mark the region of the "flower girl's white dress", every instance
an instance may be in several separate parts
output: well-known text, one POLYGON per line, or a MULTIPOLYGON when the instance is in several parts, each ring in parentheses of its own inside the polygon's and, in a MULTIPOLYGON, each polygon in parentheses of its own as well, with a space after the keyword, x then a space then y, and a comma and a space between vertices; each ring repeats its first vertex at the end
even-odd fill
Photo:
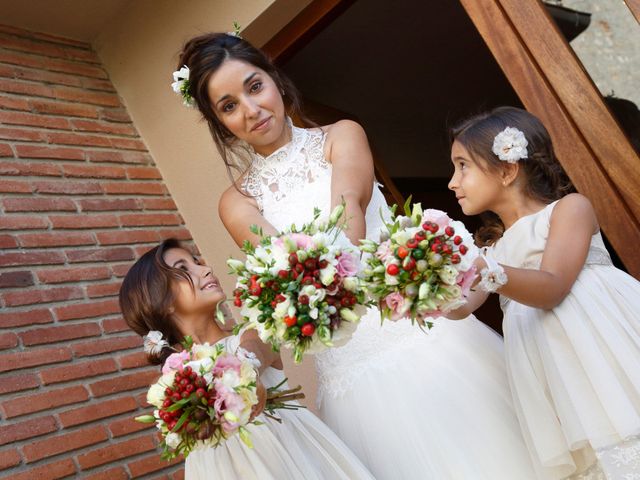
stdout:
MULTIPOLYGON (((542 478, 560 479, 578 472, 580 479, 609 479, 640 480, 640 291, 640 283, 612 265, 601 236, 598 232, 592 238, 585 265, 567 297, 555 308, 547 310, 531 307, 500 297, 505 319, 503 324, 508 373, 516 409, 531 454, 542 478)), ((547 241, 554 202, 539 212, 521 218, 509 228, 490 250, 496 260, 505 265, 522 268, 539 268, 547 241)))
MULTIPOLYGON (((320 416, 358 456, 378 480, 421 479, 524 480, 535 477, 513 408, 505 372, 502 341, 498 335, 473 317, 459 322, 440 319, 429 333, 425 333, 408 321, 386 322, 381 326, 379 310, 372 309, 362 319, 352 339, 345 346, 331 349, 315 356, 318 375, 320 416)), ((292 141, 266 158, 256 155, 243 184, 246 191, 256 198, 265 218, 277 229, 283 229, 295 222, 299 226, 311 219, 316 206, 327 216, 331 208, 331 166, 324 158, 323 150, 325 135, 319 130, 309 130, 292 127, 292 141)), ((375 240, 383 224, 380 214, 389 215, 383 195, 376 186, 366 213, 367 237, 375 240)))
MULTIPOLYGON (((186 480, 353 480, 374 480, 371 475, 357 458, 331 430, 309 411, 302 408, 297 410, 277 410, 277 416, 281 418, 281 423, 262 415, 256 418, 265 425, 248 425, 254 448, 248 448, 237 435, 230 438, 217 448, 203 448, 193 451, 186 459, 185 472, 186 480)), ((280 384, 285 379, 282 371, 269 367, 260 375, 260 379, 266 388, 280 384)), ((239 336, 230 336, 222 340, 229 351, 234 351, 238 348, 239 336)))

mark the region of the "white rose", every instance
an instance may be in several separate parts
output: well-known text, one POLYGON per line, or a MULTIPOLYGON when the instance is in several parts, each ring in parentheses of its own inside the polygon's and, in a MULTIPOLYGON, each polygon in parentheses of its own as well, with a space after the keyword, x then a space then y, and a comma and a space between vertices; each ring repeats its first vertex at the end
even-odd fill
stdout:
POLYGON ((331 284, 337 271, 335 267, 330 263, 326 267, 320 270, 320 279, 323 285, 327 286, 331 284))
POLYGON ((285 300, 277 304, 274 310, 274 318, 283 318, 288 315, 288 311, 291 304, 291 300, 290 296, 285 294, 285 300))
POLYGON ((174 432, 170 432, 165 438, 165 441, 166 445, 172 449, 176 449, 181 442, 181 438, 179 434, 174 432))
POLYGON ((347 291, 354 292, 358 289, 359 285, 359 279, 356 277, 345 277, 343 280, 343 286, 347 291))
POLYGON ((453 266, 449 265, 445 265, 439 272, 439 277, 445 284, 450 285, 454 285, 458 276, 458 271, 453 266))
POLYGON ((154 384, 150 387, 147 393, 147 402, 152 405, 160 409, 165 398, 165 389, 173 384, 176 372, 175 370, 171 370, 170 372, 165 374, 154 384))

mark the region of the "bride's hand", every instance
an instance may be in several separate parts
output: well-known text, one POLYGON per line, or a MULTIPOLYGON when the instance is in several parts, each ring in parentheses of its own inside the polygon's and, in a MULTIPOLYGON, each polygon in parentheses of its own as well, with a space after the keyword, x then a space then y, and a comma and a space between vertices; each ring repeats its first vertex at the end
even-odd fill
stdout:
POLYGON ((257 380, 257 389, 256 393, 257 393, 258 400, 257 404, 253 407, 251 412, 250 421, 253 421, 256 417, 262 413, 266 405, 267 397, 267 391, 266 389, 260 380, 257 380))

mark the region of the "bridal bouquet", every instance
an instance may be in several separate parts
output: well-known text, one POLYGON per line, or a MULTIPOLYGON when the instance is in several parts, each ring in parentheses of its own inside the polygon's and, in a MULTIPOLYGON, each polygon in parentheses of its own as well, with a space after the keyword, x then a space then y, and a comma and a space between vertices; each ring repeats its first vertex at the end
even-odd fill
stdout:
MULTIPOLYGON (((473 262, 478 254, 478 250, 463 223, 453 220, 443 211, 430 209, 423 211, 419 202, 410 208, 410 198, 404 206, 405 216, 395 214, 396 206, 392 208, 391 219, 381 233, 380 241, 361 240, 361 250, 369 254, 364 272, 364 281, 370 294, 380 305, 383 319, 397 320, 407 316, 413 321, 439 316, 463 305, 475 277, 476 270, 473 262)), ((431 322, 425 321, 428 328, 432 327, 431 322)))
POLYGON ((331 214, 327 221, 320 219, 320 211, 316 209, 312 221, 298 229, 294 226, 277 236, 266 236, 258 229, 252 226, 252 231, 261 237, 260 245, 256 247, 246 241, 242 249, 247 255, 245 263, 231 258, 227 264, 238 277, 234 304, 241 308, 242 321, 236 328, 256 328, 263 342, 270 343, 276 352, 283 346, 292 349, 294 361, 299 364, 304 353, 316 353, 324 349, 346 343, 355 329, 357 323, 366 310, 367 301, 364 289, 358 276, 360 269, 360 251, 348 242, 340 242, 340 238, 346 238, 338 224, 344 212, 344 205, 339 205, 331 214))
MULTIPOLYGON (((155 423, 162 436, 163 459, 170 460, 181 454, 186 458, 195 447, 216 447, 236 433, 248 447, 253 447, 246 424, 261 424, 255 420, 251 421, 252 409, 258 403, 257 388, 257 369, 260 364, 254 354, 239 347, 235 353, 227 352, 224 345, 193 345, 188 337, 184 350, 170 355, 164 365, 161 378, 148 389, 147 402, 156 407, 153 414, 136 417, 137 422, 155 423)), ((267 400, 265 411, 272 414, 275 409, 282 408, 294 409, 299 407, 285 402, 305 397, 298 388, 278 392, 279 385, 267 390, 267 400)))

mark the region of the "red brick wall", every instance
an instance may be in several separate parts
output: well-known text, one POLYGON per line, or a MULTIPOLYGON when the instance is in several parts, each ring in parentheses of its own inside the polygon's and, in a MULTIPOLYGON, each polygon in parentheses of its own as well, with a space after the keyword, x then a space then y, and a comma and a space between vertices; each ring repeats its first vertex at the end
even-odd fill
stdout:
POLYGON ((168 465, 158 458, 155 429, 132 421, 133 416, 149 411, 144 398, 147 386, 158 376, 158 368, 146 365, 139 337, 128 330, 118 311, 117 294, 120 282, 133 260, 162 239, 172 236, 191 239, 152 159, 94 51, 87 44, 0 26, 0 478, 22 479, 75 477, 113 479, 147 477, 170 479, 183 477, 181 465, 168 465))

